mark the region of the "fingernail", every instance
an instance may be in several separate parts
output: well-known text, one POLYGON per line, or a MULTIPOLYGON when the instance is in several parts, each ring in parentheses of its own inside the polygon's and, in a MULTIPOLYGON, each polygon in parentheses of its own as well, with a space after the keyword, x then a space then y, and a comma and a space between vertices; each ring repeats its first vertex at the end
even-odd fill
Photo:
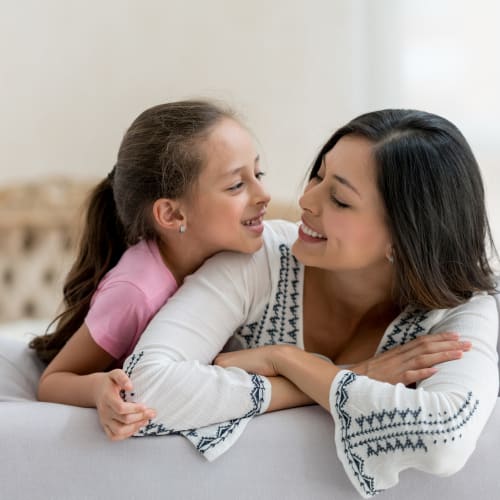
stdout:
POLYGON ((470 349, 472 345, 473 344, 469 341, 463 341, 462 340, 461 345, 464 349, 470 349))

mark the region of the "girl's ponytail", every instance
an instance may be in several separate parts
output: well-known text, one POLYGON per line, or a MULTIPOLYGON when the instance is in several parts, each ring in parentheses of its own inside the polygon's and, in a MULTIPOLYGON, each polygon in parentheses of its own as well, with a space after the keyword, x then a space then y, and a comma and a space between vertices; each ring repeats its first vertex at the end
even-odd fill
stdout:
POLYGON ((30 344, 41 360, 49 363, 70 338, 82 325, 89 309, 91 299, 101 279, 118 262, 128 245, 134 245, 142 240, 152 240, 158 237, 151 208, 159 198, 180 199, 187 195, 195 184, 205 162, 205 150, 201 147, 219 120, 234 119, 233 113, 210 102, 193 100, 161 104, 145 110, 133 122, 123 137, 118 153, 116 165, 106 179, 96 186, 90 198, 87 213, 87 218, 76 260, 64 284, 64 310, 52 323, 57 323, 54 333, 37 337, 30 344))
POLYGON ((113 192, 113 186, 114 168, 110 175, 98 184, 90 194, 83 233, 80 241, 76 259, 66 278, 63 289, 64 311, 51 322, 57 324, 54 332, 36 337, 30 343, 30 347, 35 349, 38 357, 46 363, 50 362, 83 323, 89 309, 91 299, 100 281, 109 270, 115 266, 127 247, 124 229, 118 217, 113 192))

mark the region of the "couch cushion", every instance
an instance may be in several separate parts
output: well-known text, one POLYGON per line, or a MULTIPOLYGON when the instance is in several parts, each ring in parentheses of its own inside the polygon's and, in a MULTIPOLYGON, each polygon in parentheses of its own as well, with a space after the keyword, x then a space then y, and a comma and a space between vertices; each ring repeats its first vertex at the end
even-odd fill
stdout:
POLYGON ((39 378, 45 366, 39 361, 34 352, 27 345, 26 341, 21 340, 14 338, 0 336, 0 401, 31 401, 36 400, 36 391, 39 378))

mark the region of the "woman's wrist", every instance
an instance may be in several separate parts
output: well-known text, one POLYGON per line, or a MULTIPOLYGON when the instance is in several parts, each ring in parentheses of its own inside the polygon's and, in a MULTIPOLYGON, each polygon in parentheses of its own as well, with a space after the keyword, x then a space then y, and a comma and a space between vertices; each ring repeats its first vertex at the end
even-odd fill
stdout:
POLYGON ((290 369, 294 361, 297 356, 304 352, 304 351, 293 345, 285 344, 276 344, 272 354, 272 363, 275 371, 277 375, 280 375, 288 378, 286 374, 290 369))
POLYGON ((273 352, 273 363, 276 373, 286 378, 298 387, 301 391, 329 411, 329 398, 330 388, 333 380, 340 370, 337 366, 295 346, 289 345, 282 345, 273 352))

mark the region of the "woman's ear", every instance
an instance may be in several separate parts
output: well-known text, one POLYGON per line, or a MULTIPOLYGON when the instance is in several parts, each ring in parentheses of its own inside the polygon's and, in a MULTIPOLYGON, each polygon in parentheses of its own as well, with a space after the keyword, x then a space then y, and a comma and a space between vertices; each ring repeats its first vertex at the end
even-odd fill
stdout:
POLYGON ((393 264, 395 259, 395 253, 392 244, 391 244, 387 246, 385 255, 390 264, 393 264))
POLYGON ((161 228, 178 231, 182 232, 181 227, 186 227, 186 218, 180 202, 176 200, 164 198, 162 198, 155 201, 153 205, 153 217, 155 221, 161 228))

